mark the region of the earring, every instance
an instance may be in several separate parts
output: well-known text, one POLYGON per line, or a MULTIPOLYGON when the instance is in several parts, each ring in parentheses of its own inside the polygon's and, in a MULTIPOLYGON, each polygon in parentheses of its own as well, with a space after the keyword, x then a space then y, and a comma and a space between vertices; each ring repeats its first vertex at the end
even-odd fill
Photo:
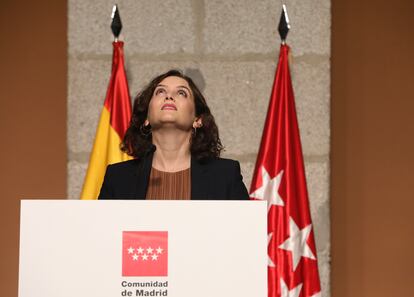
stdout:
POLYGON ((193 127, 192 132, 192 136, 195 137, 197 133, 197 128, 195 127, 193 127))
POLYGON ((151 130, 151 126, 149 125, 145 126, 143 123, 140 127, 140 131, 141 133, 144 137, 148 137, 152 132, 151 130))

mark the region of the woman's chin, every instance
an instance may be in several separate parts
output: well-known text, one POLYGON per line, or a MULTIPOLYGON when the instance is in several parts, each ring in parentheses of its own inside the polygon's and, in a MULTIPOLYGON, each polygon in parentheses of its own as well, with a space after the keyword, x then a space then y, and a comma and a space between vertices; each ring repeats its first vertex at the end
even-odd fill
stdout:
POLYGON ((162 129, 166 129, 170 130, 174 129, 184 131, 191 131, 192 125, 192 123, 184 123, 174 120, 164 120, 162 121, 161 121, 155 125, 152 125, 153 132, 155 128, 155 130, 162 129))

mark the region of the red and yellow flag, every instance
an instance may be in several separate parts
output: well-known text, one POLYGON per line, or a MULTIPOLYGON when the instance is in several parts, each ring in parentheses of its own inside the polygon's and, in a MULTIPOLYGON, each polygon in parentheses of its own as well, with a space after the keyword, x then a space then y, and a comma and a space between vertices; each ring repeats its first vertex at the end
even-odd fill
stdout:
POLYGON ((97 128, 94 145, 92 150, 83 188, 81 195, 81 199, 97 199, 104 176, 107 165, 127 160, 131 158, 120 150, 120 144, 128 127, 131 116, 131 104, 128 85, 124 65, 123 42, 117 41, 113 43, 113 56, 111 76, 104 104, 99 123, 97 128))

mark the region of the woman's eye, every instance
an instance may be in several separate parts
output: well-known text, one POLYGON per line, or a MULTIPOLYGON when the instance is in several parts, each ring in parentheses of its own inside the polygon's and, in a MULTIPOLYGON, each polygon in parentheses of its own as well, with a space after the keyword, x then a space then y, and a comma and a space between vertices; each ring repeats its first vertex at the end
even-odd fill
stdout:
POLYGON ((156 95, 163 94, 165 92, 164 89, 157 89, 155 93, 156 95))
POLYGON ((181 90, 180 91, 179 89, 178 94, 182 96, 187 97, 187 93, 185 91, 181 90))

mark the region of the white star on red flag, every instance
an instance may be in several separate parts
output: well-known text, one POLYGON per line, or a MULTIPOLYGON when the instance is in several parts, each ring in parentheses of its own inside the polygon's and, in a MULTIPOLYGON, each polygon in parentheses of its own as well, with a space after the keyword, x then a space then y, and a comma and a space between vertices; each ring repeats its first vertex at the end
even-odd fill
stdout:
POLYGON ((275 177, 271 178, 264 166, 261 167, 262 181, 262 186, 254 191, 254 192, 250 194, 250 197, 262 200, 268 200, 268 210, 270 210, 271 206, 274 205, 284 206, 284 203, 278 192, 278 191, 283 174, 283 169, 275 177))
POLYGON ((296 270, 297 267, 301 258, 302 257, 306 257, 312 259, 316 259, 312 252, 312 251, 307 243, 308 238, 311 231, 312 225, 310 224, 301 230, 298 227, 291 216, 289 219, 289 238, 284 241, 279 247, 280 248, 289 251, 291 251, 292 257, 293 266, 293 270, 296 270))

